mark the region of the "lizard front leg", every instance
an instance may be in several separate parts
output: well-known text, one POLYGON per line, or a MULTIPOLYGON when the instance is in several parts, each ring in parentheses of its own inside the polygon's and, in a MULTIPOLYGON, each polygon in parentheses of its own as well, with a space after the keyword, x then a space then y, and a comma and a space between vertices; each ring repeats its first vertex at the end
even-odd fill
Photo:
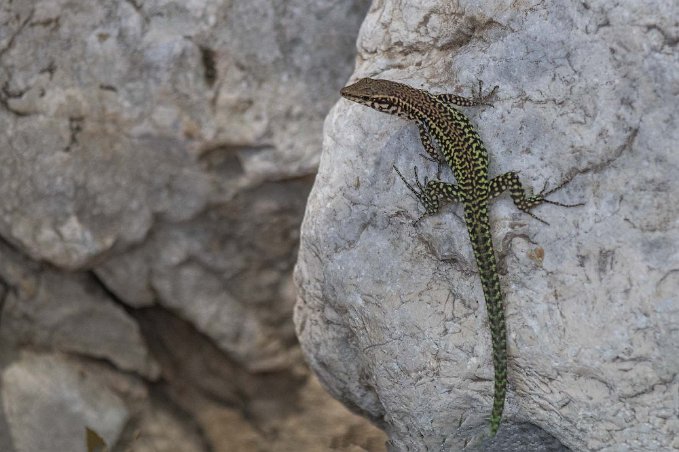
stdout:
POLYGON ((433 215, 439 212, 441 207, 441 203, 458 202, 464 200, 464 195, 461 189, 457 185, 444 182, 436 179, 432 180, 424 179, 424 185, 420 182, 416 167, 414 168, 415 180, 415 186, 411 185, 400 172, 395 165, 394 169, 407 187, 425 207, 426 212, 413 223, 416 224, 426 216, 433 215))
POLYGON ((434 141, 430 135, 428 127, 422 122, 417 121, 417 124, 421 141, 426 151, 430 158, 425 157, 432 161, 439 163, 443 160, 439 150, 438 146, 434 144, 434 141))
POLYGON ((499 87, 496 85, 489 94, 485 95, 482 94, 483 83, 480 79, 479 82, 478 92, 470 98, 465 97, 453 94, 439 94, 435 96, 438 100, 457 106, 469 107, 474 106, 492 106, 490 101, 494 96, 499 87))
POLYGON ((427 126, 422 122, 417 121, 417 123, 421 141, 428 155, 421 154, 423 157, 437 164, 437 178, 439 178, 441 174, 442 164, 445 160, 439 151, 439 146, 432 137, 427 126))

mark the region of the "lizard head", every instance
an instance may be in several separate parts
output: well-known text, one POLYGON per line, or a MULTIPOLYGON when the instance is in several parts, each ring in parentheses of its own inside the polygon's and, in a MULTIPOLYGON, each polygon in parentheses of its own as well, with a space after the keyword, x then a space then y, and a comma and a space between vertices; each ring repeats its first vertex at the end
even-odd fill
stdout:
POLYGON ((391 114, 399 114, 399 110, 398 105, 405 91, 414 89, 403 84, 387 80, 366 78, 362 78, 355 83, 344 87, 340 92, 343 97, 347 99, 370 107, 379 111, 391 114))

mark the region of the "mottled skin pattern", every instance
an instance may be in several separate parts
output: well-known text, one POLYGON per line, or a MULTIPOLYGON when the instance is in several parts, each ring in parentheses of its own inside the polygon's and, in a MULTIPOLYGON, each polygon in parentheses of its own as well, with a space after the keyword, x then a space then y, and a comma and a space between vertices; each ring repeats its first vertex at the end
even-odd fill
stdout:
POLYGON ((508 190, 516 206, 540 221, 529 210, 543 202, 566 206, 562 204, 546 200, 545 196, 559 189, 563 184, 547 193, 531 196, 526 194, 516 173, 508 172, 490 180, 488 173, 488 154, 479 136, 466 116, 452 105, 467 106, 486 105, 486 99, 492 95, 470 99, 450 94, 435 95, 394 81, 365 78, 341 90, 342 97, 368 106, 376 110, 417 122, 424 149, 437 163, 442 158, 452 169, 457 185, 437 180, 425 181, 425 187, 416 178, 417 190, 408 184, 397 169, 399 175, 425 206, 427 216, 439 212, 441 202, 459 202, 463 204, 465 220, 479 272, 487 307, 493 348, 494 382, 494 401, 490 421, 491 434, 495 435, 499 427, 503 411, 507 385, 506 327, 503 296, 500 285, 490 230, 488 211, 489 200, 508 190))

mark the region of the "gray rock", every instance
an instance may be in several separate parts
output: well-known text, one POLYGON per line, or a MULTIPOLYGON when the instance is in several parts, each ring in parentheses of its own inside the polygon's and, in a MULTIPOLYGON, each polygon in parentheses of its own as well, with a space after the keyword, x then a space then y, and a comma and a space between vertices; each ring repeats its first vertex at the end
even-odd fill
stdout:
POLYGON ((58 357, 24 353, 19 360, 4 368, 1 375, 1 392, 5 418, 8 426, 13 447, 18 451, 62 451, 85 452, 85 427, 93 428, 109 445, 114 444, 128 419, 129 415, 123 401, 100 380, 98 376, 58 357))
POLYGON ((354 35, 367 5, 358 0, 330 5, 324 2, 258 0, 247 2, 208 1, 195 3, 138 2, 88 3, 63 10, 52 2, 15 2, 0 7, 0 22, 9 24, 0 41, 0 129, 7 131, 0 139, 0 235, 31 257, 68 269, 93 269, 111 292, 130 306, 145 307, 157 302, 179 313, 216 341, 227 352, 250 369, 264 370, 290 366, 289 352, 296 347, 290 319, 294 297, 291 280, 301 218, 320 152, 322 120, 349 74, 354 50, 354 35))
POLYGON ((134 426, 130 425, 122 435, 114 450, 141 452, 202 452, 206 450, 199 434, 175 413, 174 407, 169 404, 154 403, 148 406, 138 415, 134 426))
POLYGON ((68 269, 90 267, 98 257, 110 251, 119 252, 143 240, 157 221, 183 222, 200 214, 212 203, 228 203, 239 191, 268 180, 279 180, 314 173, 318 160, 322 117, 337 96, 337 89, 346 79, 352 57, 353 35, 365 8, 359 0, 328 5, 324 2, 258 0, 247 2, 207 1, 187 4, 159 2, 81 2, 65 9, 57 2, 13 1, 0 7, 0 62, 0 127, 4 132, 0 139, 0 234, 34 257, 68 269))
MULTIPOLYGON (((298 241, 298 229, 320 154, 322 121, 350 73, 355 51, 355 35, 368 5, 364 0, 342 2, 254 0, 245 2, 132 0, 119 2, 43 0, 0 2, 0 169, 0 240, 10 251, 0 253, 0 301, 3 343, 19 348, 55 349, 101 359, 125 372, 132 371, 152 381, 158 373, 135 323, 143 311, 166 308, 195 324, 241 373, 286 374, 303 363, 290 320, 295 297, 291 277, 298 241)), ((218 406, 222 392, 209 392, 210 402, 218 406)), ((210 363, 201 349, 192 349, 193 357, 210 363)), ((159 331, 143 330, 148 338, 159 331)))
MULTIPOLYGON (((383 2, 371 9, 358 40, 359 64, 355 77, 370 75, 400 81, 436 92, 468 94, 478 78, 501 88, 493 108, 466 110, 488 147, 493 175, 518 169, 525 184, 537 190, 570 179, 570 184, 552 198, 564 202, 587 202, 582 208, 540 207, 534 212, 552 224, 548 227, 518 212, 506 197, 493 203, 491 219, 506 300, 510 381, 504 423, 495 442, 514 445, 515 450, 537 450, 535 432, 527 433, 526 423, 537 427, 542 450, 559 450, 558 442, 575 450, 659 450, 679 447, 679 419, 676 406, 679 332, 679 236, 677 229, 679 197, 679 115, 676 110, 678 5, 661 1, 645 2, 643 7, 597 1, 584 4, 542 4, 523 10, 479 2, 430 4, 383 2)), ((334 396, 385 427, 394 450, 508 450, 485 443, 492 398, 491 346, 483 297, 459 205, 411 226, 423 210, 392 169, 394 163, 410 178, 415 164, 422 174, 435 175, 435 167, 418 156, 423 150, 414 124, 341 100, 326 119, 324 153, 303 224, 296 278, 299 294, 295 313, 297 332, 311 366, 334 396)))
POLYGON ((214 340, 220 348, 241 365, 252 371, 282 370, 301 359, 296 345, 291 315, 294 298, 290 276, 296 255, 299 223, 304 210, 305 198, 311 183, 309 177, 291 181, 265 183, 236 197, 228 206, 216 208, 194 220, 172 225, 158 225, 143 245, 120 256, 112 258, 96 270, 109 287, 131 305, 137 304, 135 295, 153 294, 152 300, 180 315, 214 340), (129 291, 125 288, 142 289, 129 291))
POLYGON ((159 368, 149 354, 137 324, 123 309, 112 301, 91 276, 84 274, 65 273, 43 268, 28 261, 5 245, 0 242, 0 278, 13 289, 7 293, 2 307, 0 321, 0 337, 3 341, 17 344, 37 346, 60 351, 77 353, 90 357, 108 360, 122 370, 135 372, 152 379, 158 376, 159 368))

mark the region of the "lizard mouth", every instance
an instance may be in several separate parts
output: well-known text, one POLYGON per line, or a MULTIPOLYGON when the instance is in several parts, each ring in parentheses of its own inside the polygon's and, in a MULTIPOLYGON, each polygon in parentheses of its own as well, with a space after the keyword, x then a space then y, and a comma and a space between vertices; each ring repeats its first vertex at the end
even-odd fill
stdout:
MULTIPOLYGON (((355 102, 368 105, 381 97, 384 97, 384 93, 377 92, 372 86, 372 84, 383 82, 386 81, 375 80, 368 78, 362 78, 357 81, 342 88, 340 91, 341 96, 355 102)), ((394 82, 385 82, 389 84, 394 82)))
POLYGON ((350 86, 343 88, 340 92, 341 96, 348 100, 362 104, 368 104, 373 100, 368 96, 360 95, 351 92, 348 88, 352 88, 350 86))
POLYGON ((340 90, 340 92, 341 96, 350 100, 358 101, 362 100, 366 100, 361 96, 350 92, 351 91, 347 88, 351 88, 349 87, 345 87, 340 90))

